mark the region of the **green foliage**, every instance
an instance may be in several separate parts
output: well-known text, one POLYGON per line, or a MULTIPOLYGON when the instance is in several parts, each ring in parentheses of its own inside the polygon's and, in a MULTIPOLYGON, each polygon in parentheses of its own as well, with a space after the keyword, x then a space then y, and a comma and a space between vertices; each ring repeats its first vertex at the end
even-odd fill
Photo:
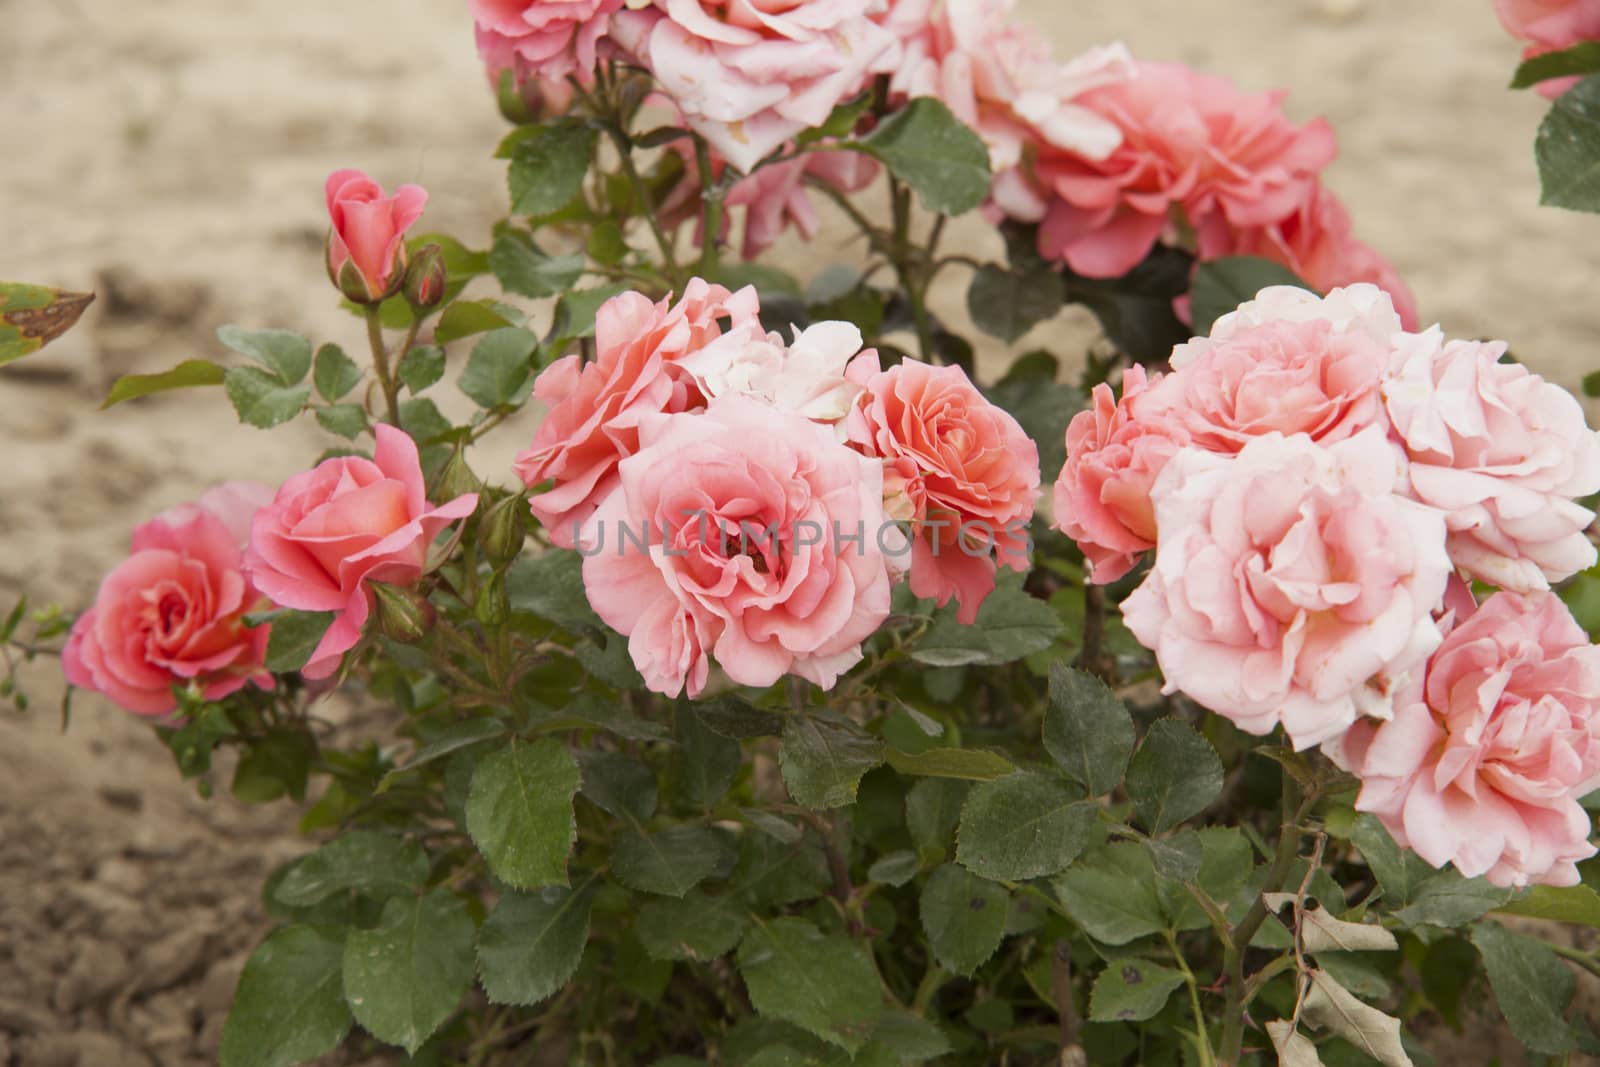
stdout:
POLYGON ((475 925, 465 905, 445 889, 435 888, 425 894, 390 898, 375 929, 351 930, 344 946, 342 971, 345 996, 357 1021, 374 1036, 414 1053, 455 1010, 473 980, 475 925))
POLYGON ((578 967, 588 937, 595 883, 592 879, 575 888, 551 887, 529 893, 515 892, 504 895, 477 933, 477 969, 487 994, 494 1003, 532 1005, 551 996, 567 983, 578 967))
POLYGON ((538 348, 538 339, 533 333, 520 328, 503 328, 487 332, 474 347, 458 383, 461 391, 481 407, 490 408, 520 402, 523 386, 531 388, 532 359, 538 348))
POLYGON ((578 194, 595 150, 597 135, 594 130, 579 122, 560 120, 522 131, 512 147, 508 177, 512 214, 538 216, 552 214, 565 206, 578 194))
POLYGON ((334 612, 303 612, 287 610, 273 617, 265 662, 266 669, 276 672, 296 671, 305 665, 333 621, 334 612))
POLYGON ((225 379, 225 369, 219 365, 205 360, 186 360, 170 370, 155 374, 122 375, 113 385, 101 407, 108 408, 124 401, 171 390, 223 384, 225 379))
POLYGON ((940 964, 953 973, 970 976, 997 951, 1006 933, 1008 894, 1003 888, 958 866, 947 864, 934 871, 923 887, 919 908, 922 926, 928 937, 930 946, 940 964))
POLYGON ((472 775, 465 812, 468 831, 495 875, 512 887, 527 888, 567 884, 567 859, 576 835, 572 803, 580 782, 577 763, 563 746, 548 738, 528 743, 512 742, 481 761, 472 775))
POLYGON ((884 121, 867 136, 850 144, 878 159, 898 178, 917 191, 926 209, 955 216, 977 207, 989 190, 990 175, 988 151, 976 134, 959 122, 944 104, 930 97, 920 97, 884 121))
POLYGON ((1191 297, 1191 310, 1194 334, 1205 336, 1217 318, 1232 311, 1239 305, 1254 298, 1259 290, 1268 286, 1285 285, 1306 289, 1312 288, 1287 268, 1270 260, 1251 256, 1235 256, 1202 262, 1196 270, 1191 297))
POLYGON ((738 967, 753 1005, 760 1014, 793 1024, 853 1055, 864 1045, 881 1010, 880 983, 870 955, 858 941, 824 933, 814 925, 799 918, 781 918, 753 924, 743 938, 738 951, 738 967))
POLYGON ((1045 749, 1066 774, 1095 796, 1106 794, 1120 784, 1134 748, 1135 726, 1121 700, 1101 681, 1084 672, 1057 663, 1050 668, 1048 706, 1044 716, 1043 741, 1045 749))
POLYGON ((1583 41, 1565 49, 1529 57, 1518 66, 1510 86, 1514 89, 1528 88, 1547 80, 1600 73, 1600 41, 1583 41))
POLYGON ((1540 175, 1542 204, 1587 212, 1600 211, 1600 75, 1584 78, 1557 99, 1539 129, 1535 144, 1535 153, 1540 175))
POLYGON ((1153 723, 1128 766, 1125 784, 1139 818, 1153 834, 1163 832, 1202 812, 1223 789, 1224 773, 1220 759, 1207 741, 1181 720, 1168 718, 1153 723))
POLYGON ((854 801, 861 776, 884 760, 882 743, 862 731, 846 718, 796 714, 785 721, 780 759, 784 783, 797 803, 809 808, 824 809, 847 805, 854 801))
POLYGON ((310 926, 287 926, 274 932, 258 945, 242 971, 222 1038, 219 1063, 224 1067, 283 1067, 311 1060, 335 1049, 350 1028, 352 1016, 342 990, 344 945, 310 926))
POLYGON ((1013 775, 973 787, 962 809, 958 837, 958 860, 966 867, 991 879, 1017 881, 1052 875, 1066 868, 1088 844, 1098 809, 1064 783, 1046 774, 1021 770, 1013 775))

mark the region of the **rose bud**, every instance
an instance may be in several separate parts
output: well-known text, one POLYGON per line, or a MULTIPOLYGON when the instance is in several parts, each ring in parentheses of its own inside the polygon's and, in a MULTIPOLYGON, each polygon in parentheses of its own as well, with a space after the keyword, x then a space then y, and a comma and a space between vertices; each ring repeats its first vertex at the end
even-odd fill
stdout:
POLYGON ((480 526, 480 541, 489 559, 497 565, 514 559, 521 551, 527 536, 521 520, 527 506, 525 498, 520 494, 503 497, 487 510, 480 526))
POLYGON ((441 247, 436 244, 428 244, 417 251, 404 274, 403 291, 407 302, 416 314, 421 314, 430 311, 439 306, 443 299, 447 280, 447 274, 441 247))
POLYGON ((374 594, 377 620, 383 634, 395 641, 408 644, 418 641, 430 631, 436 618, 436 611, 426 598, 408 589, 380 582, 372 582, 370 586, 374 594))
POLYGON ((404 279, 407 259, 403 233, 420 217, 428 195, 419 185, 402 185, 393 196, 385 196, 382 187, 358 169, 334 171, 327 180, 325 194, 331 226, 326 246, 326 264, 329 277, 345 296, 357 304, 376 303, 398 291, 404 279))

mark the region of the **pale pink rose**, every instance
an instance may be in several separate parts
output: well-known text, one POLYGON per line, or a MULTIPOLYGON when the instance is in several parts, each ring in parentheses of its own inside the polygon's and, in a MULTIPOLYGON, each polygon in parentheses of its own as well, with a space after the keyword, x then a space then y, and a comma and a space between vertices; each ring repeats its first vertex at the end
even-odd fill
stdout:
POLYGON ((243 566, 244 539, 253 510, 272 497, 269 487, 242 482, 218 486, 193 503, 173 508, 134 530, 130 555, 102 580, 94 605, 75 622, 61 658, 68 683, 102 693, 123 709, 145 716, 164 716, 178 706, 172 687, 196 684, 205 700, 219 700, 251 682, 262 688, 273 688, 273 677, 262 668, 270 626, 246 627, 244 615, 271 607, 247 576, 243 566))
POLYGON ((935 598, 940 606, 955 598, 960 623, 972 624, 984 599, 994 590, 997 564, 1025 572, 1030 565, 1027 527, 1040 491, 1038 448, 1011 415, 987 400, 958 366, 935 367, 909 358, 883 372, 874 351, 851 364, 851 378, 866 388, 847 421, 849 439, 859 448, 893 466, 913 520, 910 588, 917 597, 935 598))
POLYGON ((1185 355, 1198 351, 1196 357, 1179 361, 1179 366, 1146 395, 1143 410, 1164 409, 1186 428, 1193 446, 1220 453, 1235 453, 1252 438, 1275 432, 1286 436, 1301 433, 1328 445, 1384 421, 1379 389, 1390 358, 1390 347, 1359 331, 1340 330, 1325 318, 1304 321, 1270 320, 1264 323, 1226 331, 1225 337, 1203 346, 1185 346, 1185 355))
POLYGON ((623 7, 623 0, 467 0, 476 25, 480 52, 488 63, 501 69, 506 52, 515 53, 518 68, 526 74, 557 83, 572 75, 585 85, 593 83, 598 45, 610 28, 611 17, 623 7))
POLYGON ((637 292, 622 293, 604 303, 596 314, 596 357, 586 364, 576 353, 553 362, 536 380, 533 395, 550 409, 529 447, 517 455, 513 470, 528 488, 553 478, 553 488, 530 499, 530 508, 559 547, 573 548, 575 529, 616 486, 618 461, 638 451, 640 420, 648 414, 675 413, 704 407, 705 397, 679 361, 722 335, 721 318, 735 329, 757 321, 757 294, 751 286, 736 292, 692 278, 677 304, 669 297, 655 303, 637 292))
POLYGON ((1597 853, 1589 839, 1591 820, 1577 800, 1600 785, 1600 654, 1556 595, 1539 591, 1528 596, 1497 592, 1447 636, 1422 673, 1396 695, 1392 721, 1358 723, 1346 737, 1326 747, 1331 757, 1363 778, 1356 809, 1376 814, 1397 842, 1438 868, 1452 862, 1464 877, 1485 876, 1498 886, 1575 885, 1580 879, 1575 863, 1597 853))
POLYGON ((1143 583, 1121 605, 1127 629, 1155 652, 1169 692, 1181 691, 1251 734, 1265 734, 1281 723, 1297 750, 1340 736, 1360 715, 1388 716, 1391 695, 1442 639, 1433 613, 1441 604, 1450 570, 1440 514, 1396 494, 1405 460, 1377 427, 1330 446, 1317 445, 1304 435, 1254 437, 1234 458, 1186 447, 1167 463, 1152 491, 1159 534, 1154 566, 1143 583))
POLYGON ((359 170, 345 169, 330 174, 325 186, 325 198, 331 225, 325 257, 329 276, 348 296, 358 282, 370 301, 377 301, 394 292, 402 281, 406 259, 404 234, 420 217, 429 194, 418 185, 401 185, 392 196, 385 196, 381 186, 359 170), (357 276, 347 284, 342 277, 348 265, 357 276))
MULTIPOLYGON (((1502 24, 1510 35, 1529 44, 1522 56, 1525 60, 1548 52, 1564 50, 1582 42, 1600 40, 1600 3, 1595 0, 1495 0, 1496 10, 1502 24)), ((1562 94, 1580 79, 1573 77, 1550 80, 1539 84, 1538 91, 1545 96, 1553 98, 1562 94)))
POLYGON ((310 680, 328 677, 338 667, 341 655, 356 644, 373 605, 370 581, 405 586, 421 576, 430 545, 445 526, 472 513, 477 503, 477 494, 464 494, 437 508, 428 505, 416 444, 402 431, 383 423, 375 429, 376 444, 373 461, 360 457, 332 457, 311 470, 291 477, 279 488, 273 502, 255 515, 246 560, 251 580, 278 605, 297 610, 337 614, 301 673, 310 680))
POLYGON ((1172 367, 1180 368, 1194 361, 1216 344, 1224 343, 1240 332, 1268 323, 1326 321, 1339 333, 1357 333, 1389 348, 1399 344, 1405 330, 1389 294, 1372 284, 1360 283, 1329 291, 1324 297, 1295 286, 1283 285, 1264 288, 1253 298, 1216 320, 1209 335, 1175 346, 1171 358, 1172 367))
POLYGON ((1122 143, 1104 160, 1066 153, 1041 153, 1033 171, 1049 202, 1039 233, 1039 251, 1048 258, 1065 261, 1075 272, 1092 277, 1120 277, 1140 262, 1167 229, 1172 208, 1181 208, 1192 226, 1199 227, 1216 212, 1232 227, 1262 226, 1292 213, 1306 198, 1318 174, 1337 154, 1333 134, 1324 119, 1296 127, 1281 111, 1282 93, 1245 94, 1224 79, 1204 75, 1180 65, 1139 62, 1137 77, 1115 81, 1082 94, 1076 101, 1121 129, 1122 143))
POLYGON ((897 532, 883 515, 881 466, 837 441, 827 428, 800 416, 781 413, 746 397, 731 395, 715 399, 702 414, 651 415, 641 421, 639 451, 620 462, 618 486, 583 525, 580 536, 585 590, 600 618, 629 638, 630 655, 651 690, 695 697, 705 688, 711 654, 735 683, 765 688, 790 672, 828 689, 861 658, 860 645, 889 614, 890 580, 880 537, 897 532))
POLYGON ((1600 490, 1600 436, 1587 427, 1581 405, 1569 392, 1514 363, 1499 361, 1506 344, 1445 340, 1436 326, 1423 334, 1406 336, 1395 354, 1392 375, 1383 388, 1387 413, 1410 458, 1410 489, 1418 500, 1445 513, 1451 556, 1463 571, 1502 588, 1526 592, 1547 587, 1595 564, 1597 552, 1584 533, 1596 516, 1576 500, 1600 490))
POLYGON ((863 352, 860 329, 846 321, 824 321, 795 332, 793 342, 786 345, 780 333, 765 333, 758 322, 745 324, 722 335, 679 361, 708 399, 735 393, 756 399, 781 412, 801 415, 814 421, 838 426, 838 435, 843 439, 843 421, 862 391, 862 386, 848 379, 846 371, 852 359, 863 352))
POLYGON ((1150 490, 1164 466, 1189 440, 1189 434, 1171 408, 1156 404, 1146 410, 1141 401, 1161 379, 1150 382, 1143 367, 1136 365, 1123 371, 1122 396, 1119 401, 1105 383, 1094 386, 1089 407, 1073 416, 1066 432, 1067 459, 1054 486, 1054 525, 1077 543, 1091 567, 1090 582, 1104 584, 1122 578, 1148 549, 1155 547, 1157 530, 1150 490))
POLYGON ((1301 206, 1283 218, 1259 227, 1232 227, 1223 217, 1212 215, 1198 231, 1198 249, 1201 260, 1240 255, 1262 257, 1284 265, 1316 290, 1325 291, 1362 282, 1371 283, 1389 294, 1405 329, 1414 331, 1419 323, 1414 296, 1390 263, 1369 246, 1355 238, 1349 214, 1337 197, 1319 183, 1301 206))
POLYGON ((894 36, 868 18, 867 0, 654 0, 660 17, 635 48, 635 59, 651 71, 697 132, 741 172, 749 173, 760 160, 804 130, 822 124, 838 104, 863 88, 872 73, 891 70, 898 51, 894 36))

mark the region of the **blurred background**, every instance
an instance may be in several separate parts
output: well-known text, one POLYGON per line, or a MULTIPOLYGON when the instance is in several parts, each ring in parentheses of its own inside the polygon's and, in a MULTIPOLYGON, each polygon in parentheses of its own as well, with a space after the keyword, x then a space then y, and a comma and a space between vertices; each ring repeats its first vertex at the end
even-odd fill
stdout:
MULTIPOLYGON (((489 158, 504 128, 479 65, 463 0, 51 0, 0 0, 0 78, 5 147, 0 153, 0 277, 98 293, 81 325, 43 353, 0 372, 0 608, 21 594, 79 609, 125 550, 132 525, 224 478, 276 481, 308 465, 327 443, 311 421, 269 433, 239 426, 219 391, 180 393, 95 411, 115 377, 222 354, 215 326, 287 327, 360 350, 360 322, 339 310, 321 267, 324 177, 339 166, 362 167, 387 186, 418 181, 431 193, 420 231, 445 230, 478 247, 505 206, 504 164, 489 158)), ((1504 89, 1520 50, 1497 25, 1490 0, 1099 0, 1020 0, 1017 13, 1049 37, 1060 57, 1118 38, 1141 57, 1182 61, 1257 90, 1285 88, 1291 118, 1329 117, 1343 150, 1325 178, 1351 209, 1359 235, 1391 258, 1415 291, 1423 319, 1457 336, 1508 338, 1521 361, 1571 387, 1599 362, 1594 297, 1600 265, 1600 218, 1540 208, 1531 144, 1546 101, 1504 89)), ((240 965, 269 922, 255 892, 268 869, 305 848, 285 802, 249 810, 225 795, 202 802, 144 723, 85 696, 62 733, 56 663, 31 667, 34 712, 0 717, 0 1067, 178 1067, 210 1063, 240 965)), ((859 252, 837 224, 813 242, 781 244, 767 256, 802 278, 859 252)), ((1015 351, 1045 344, 1072 362, 1092 339, 1086 322, 1068 315, 1024 338, 1015 351)), ((495 479, 532 429, 527 421, 496 432, 474 466, 495 479)), ((960 309, 966 278, 950 271, 934 302, 960 309)), ((1461 1062, 1488 1062, 1483 1029, 1461 1062)), ((982 362, 991 373, 1008 355, 991 345, 982 362)), ((966 241, 994 239, 969 220, 966 241)))

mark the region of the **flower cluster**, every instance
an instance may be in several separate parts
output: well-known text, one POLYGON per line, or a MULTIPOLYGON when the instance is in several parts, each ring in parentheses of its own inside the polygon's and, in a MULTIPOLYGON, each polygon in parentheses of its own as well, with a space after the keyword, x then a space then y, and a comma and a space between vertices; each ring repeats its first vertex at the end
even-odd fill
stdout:
POLYGON ((629 638, 630 655, 651 689, 671 695, 704 691, 712 655, 735 683, 765 687, 789 672, 828 688, 861 657, 860 644, 888 618, 890 584, 907 573, 914 594, 959 603, 959 616, 970 623, 994 584, 997 566, 1027 569, 1026 527, 1039 489, 1038 451, 1013 418, 984 398, 958 367, 937 368, 909 359, 885 371, 852 324, 820 322, 786 339, 761 327, 754 289, 735 292, 695 279, 677 302, 627 292, 611 299, 598 312, 595 359, 584 365, 571 356, 544 370, 534 392, 550 409, 532 444, 516 459, 515 472, 531 488, 550 483, 530 504, 556 544, 581 550, 585 589, 599 617, 629 638))
POLYGON ((1594 564, 1597 553, 1584 532, 1595 516, 1576 501, 1600 489, 1600 441, 1570 393, 1501 358, 1504 344, 1446 340, 1438 328, 1408 333, 1386 295, 1359 284, 1321 298, 1290 286, 1268 289, 1173 354, 1171 373, 1148 380, 1138 368, 1126 374, 1120 401, 1103 384, 1067 430, 1068 458, 1055 490, 1055 522, 1081 545, 1097 583, 1120 579, 1153 547, 1154 565, 1122 605, 1129 631, 1155 652, 1168 685, 1257 735, 1281 725, 1298 749, 1319 744, 1367 782, 1357 807, 1377 813, 1400 840, 1419 840, 1423 857, 1506 882, 1572 879, 1571 859, 1593 854, 1575 799, 1600 776, 1600 662, 1549 587, 1594 564), (1474 835, 1466 813, 1496 804, 1498 837, 1474 835), (1477 609, 1465 578, 1505 589, 1477 609))
MULTIPOLYGON (((1600 40, 1600 4, 1593 0, 1495 0, 1496 11, 1503 26, 1510 35, 1526 43, 1523 58, 1528 59, 1550 52, 1561 51, 1584 42, 1600 40)), ((1578 81, 1578 76, 1548 80, 1537 86, 1540 93, 1551 98, 1558 97, 1578 81)))

